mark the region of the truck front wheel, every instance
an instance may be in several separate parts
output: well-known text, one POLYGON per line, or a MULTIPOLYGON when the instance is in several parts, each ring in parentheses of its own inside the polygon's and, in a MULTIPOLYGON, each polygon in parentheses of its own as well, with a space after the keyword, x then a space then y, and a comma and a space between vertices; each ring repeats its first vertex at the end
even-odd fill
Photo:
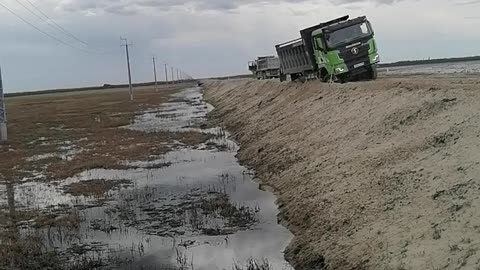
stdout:
POLYGON ((328 72, 324 67, 318 74, 318 78, 323 82, 327 82, 329 81, 331 77, 328 73, 328 72))
POLYGON ((377 68, 374 66, 372 66, 370 70, 369 79, 372 80, 376 80, 378 76, 377 68))

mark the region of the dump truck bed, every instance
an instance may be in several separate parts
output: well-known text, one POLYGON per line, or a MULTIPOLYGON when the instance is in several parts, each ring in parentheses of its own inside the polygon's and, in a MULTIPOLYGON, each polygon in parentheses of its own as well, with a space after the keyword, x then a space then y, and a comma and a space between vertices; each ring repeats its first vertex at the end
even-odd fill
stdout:
POLYGON ((280 59, 280 63, 283 74, 291 74, 300 73, 306 70, 313 70, 314 66, 302 39, 298 39, 277 45, 276 46, 277 53, 280 59))
POLYGON ((260 72, 269 70, 280 69, 280 60, 276 57, 269 57, 267 58, 259 58, 257 61, 257 71, 260 72))

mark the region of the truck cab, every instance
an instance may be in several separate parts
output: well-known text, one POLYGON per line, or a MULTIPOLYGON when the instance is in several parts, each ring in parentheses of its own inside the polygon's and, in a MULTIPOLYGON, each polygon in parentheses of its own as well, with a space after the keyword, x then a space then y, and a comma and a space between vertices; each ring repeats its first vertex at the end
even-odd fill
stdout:
POLYGON ((248 64, 248 68, 250 72, 255 73, 257 69, 257 62, 255 61, 249 61, 248 64))
POLYGON ((342 81, 357 79, 376 79, 377 76, 376 65, 380 60, 376 43, 374 37, 374 33, 370 23, 365 17, 361 17, 351 20, 341 21, 313 31, 311 33, 311 42, 313 49, 315 60, 318 66, 319 73, 319 77, 324 80, 331 79, 334 77, 342 81))
POLYGON ((281 63, 281 80, 285 80, 289 76, 292 81, 298 80, 319 79, 323 81, 333 81, 342 82, 377 78, 377 72, 376 67, 380 60, 378 53, 378 49, 374 37, 374 32, 370 23, 365 16, 353 19, 349 19, 349 15, 304 29, 300 31, 301 38, 282 43, 275 46, 281 63))

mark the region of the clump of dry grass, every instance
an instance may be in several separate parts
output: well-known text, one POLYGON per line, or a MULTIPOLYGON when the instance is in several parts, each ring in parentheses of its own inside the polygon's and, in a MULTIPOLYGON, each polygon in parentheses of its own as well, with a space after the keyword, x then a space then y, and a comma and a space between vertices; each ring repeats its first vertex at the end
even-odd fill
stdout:
POLYGON ((95 179, 91 180, 74 183, 67 186, 65 192, 73 195, 74 196, 87 196, 100 197, 104 196, 107 192, 111 190, 119 187, 126 184, 130 184, 132 182, 129 180, 114 180, 95 179))
POLYGON ((57 253, 53 251, 47 251, 43 243, 42 237, 36 233, 32 233, 20 237, 17 232, 12 231, 0 232, 0 269, 53 269, 51 270, 62 269, 60 266, 61 264, 57 253))
POLYGON ((221 193, 211 193, 215 195, 215 196, 211 198, 203 198, 200 205, 200 209, 202 209, 204 213, 212 215, 213 214, 217 214, 228 220, 227 225, 234 227, 248 227, 258 222, 258 220, 254 209, 244 206, 238 205, 230 200, 227 194, 221 193))
POLYGON ((260 261, 253 259, 249 259, 246 264, 247 265, 241 265, 237 263, 234 264, 232 268, 234 270, 271 270, 272 268, 270 264, 267 259, 264 259, 260 261))

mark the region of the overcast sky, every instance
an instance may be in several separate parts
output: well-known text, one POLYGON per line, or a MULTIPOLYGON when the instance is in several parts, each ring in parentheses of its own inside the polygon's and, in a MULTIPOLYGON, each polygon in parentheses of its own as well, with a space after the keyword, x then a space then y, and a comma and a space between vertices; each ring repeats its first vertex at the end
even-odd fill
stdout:
POLYGON ((0 6, 0 63, 3 69, 6 92, 95 85, 106 83, 126 83, 125 55, 121 47, 120 36, 128 37, 133 44, 131 51, 133 80, 137 82, 153 80, 151 57, 157 55, 160 78, 164 79, 163 63, 178 67, 196 77, 215 76, 247 73, 247 62, 258 55, 275 54, 274 45, 298 37, 300 29, 347 14, 354 16, 366 15, 373 25, 383 62, 440 57, 480 55, 480 14, 480 0, 264 0, 89 0, 0 0, 2 4, 46 33, 78 49, 72 48, 39 32, 0 6), (77 40, 50 27, 43 18, 28 1, 32 3, 80 40, 87 43, 88 47, 77 40), (29 12, 25 7, 36 13, 38 17, 29 12))

